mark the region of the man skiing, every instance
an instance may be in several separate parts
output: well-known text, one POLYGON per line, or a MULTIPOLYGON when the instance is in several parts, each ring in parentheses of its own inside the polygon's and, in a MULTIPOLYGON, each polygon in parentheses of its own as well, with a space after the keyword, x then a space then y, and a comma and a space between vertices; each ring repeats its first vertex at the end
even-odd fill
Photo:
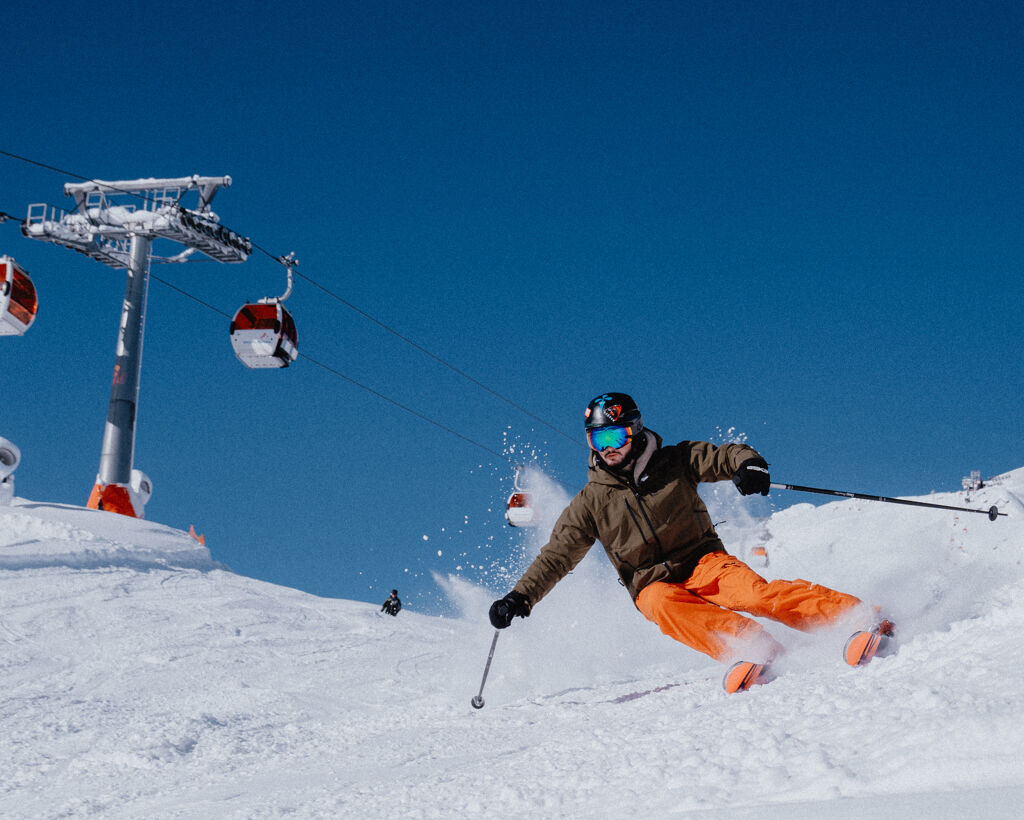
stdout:
MULTIPOLYGON (((765 580, 741 561, 727 553, 697 492, 698 483, 732 479, 741 495, 768 494, 771 479, 766 461, 748 445, 685 441, 666 447, 657 433, 644 427, 639 409, 629 394, 604 392, 589 403, 585 413, 585 427, 591 451, 587 483, 562 512, 547 543, 510 592, 490 606, 489 619, 496 629, 508 628, 514 617, 527 617, 535 605, 580 561, 598 539, 638 609, 667 635, 730 666, 723 683, 727 692, 741 691, 774 679, 770 664, 784 649, 760 624, 739 612, 772 619, 804 632, 835 622, 863 604, 854 596, 804 581, 765 580)), ((855 633, 846 647, 847 663, 858 666, 884 650, 894 629, 889 621, 882 621, 871 630, 855 633)))
POLYGON ((397 590, 392 589, 390 596, 382 604, 381 611, 396 617, 402 606, 397 590))

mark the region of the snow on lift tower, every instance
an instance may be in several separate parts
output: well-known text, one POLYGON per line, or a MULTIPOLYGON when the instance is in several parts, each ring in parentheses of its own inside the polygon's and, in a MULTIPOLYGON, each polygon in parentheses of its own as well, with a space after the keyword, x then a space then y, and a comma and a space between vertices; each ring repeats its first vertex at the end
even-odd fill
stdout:
POLYGON ((75 208, 69 212, 42 204, 30 205, 22 230, 25 236, 70 248, 113 268, 127 271, 127 281, 118 334, 110 398, 97 477, 87 506, 141 518, 152 487, 148 477, 132 469, 149 271, 152 263, 181 263, 190 261, 196 251, 222 263, 243 263, 253 251, 250 240, 224 227, 210 206, 218 190, 231 184, 230 176, 210 177, 194 176, 161 179, 149 178, 114 182, 94 180, 64 184, 64 194, 75 199, 75 208), (157 241, 186 246, 173 255, 159 257, 152 252, 157 241), (184 199, 195 192, 198 201, 186 208, 184 199))
POLYGON ((982 488, 984 484, 982 480, 980 471, 971 471, 970 475, 962 478, 962 487, 964 491, 970 491, 982 488))
POLYGON ((28 273, 15 262, 13 258, 3 254, 0 258, 0 335, 23 335, 35 320, 38 308, 38 303, 36 290, 28 273))
POLYGON ((236 357, 247 367, 252 369, 281 368, 289 366, 298 356, 298 343, 297 330, 292 316, 282 304, 291 293, 293 284, 292 268, 298 264, 293 252, 279 260, 287 268, 287 287, 285 293, 278 297, 266 297, 254 303, 246 303, 238 310, 230 324, 230 339, 236 357))

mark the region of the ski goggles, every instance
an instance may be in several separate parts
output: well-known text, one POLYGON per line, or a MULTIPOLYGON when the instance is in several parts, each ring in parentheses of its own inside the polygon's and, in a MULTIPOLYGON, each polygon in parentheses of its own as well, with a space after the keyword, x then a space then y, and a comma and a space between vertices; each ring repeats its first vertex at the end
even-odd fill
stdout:
POLYGON ((606 449, 618 449, 626 445, 631 439, 633 435, 632 428, 620 426, 604 426, 606 427, 591 428, 587 430, 588 443, 593 450, 600 452, 606 449))

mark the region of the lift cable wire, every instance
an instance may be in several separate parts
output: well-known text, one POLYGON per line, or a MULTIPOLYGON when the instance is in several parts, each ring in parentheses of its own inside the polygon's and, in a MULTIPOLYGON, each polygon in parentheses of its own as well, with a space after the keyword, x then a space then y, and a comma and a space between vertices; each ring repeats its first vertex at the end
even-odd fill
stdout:
MULTIPOLYGON (((403 411, 412 415, 486 452, 502 461, 510 461, 508 456, 498 452, 419 412, 369 387, 331 367, 307 355, 300 352, 299 357, 335 376, 344 380, 403 411)), ((231 314, 225 312, 211 304, 151 273, 151 279, 211 310, 229 320, 233 318, 231 314)))
MULTIPOLYGON (((292 268, 292 272, 351 310, 442 365, 477 387, 490 394, 561 436, 579 446, 585 446, 576 438, 566 433, 528 410, 501 393, 494 390, 411 339, 395 330, 385 323, 377 319, 311 278, 299 273, 286 257, 273 254, 258 244, 252 242, 252 247, 282 265, 292 268)), ((92 182, 96 180, 44 163, 0 149, 0 154, 53 172, 92 182)), ((145 200, 148 198, 137 192, 121 191, 145 200)), ((207 304, 183 291, 181 292, 203 304, 207 304)), ((475 442, 470 442, 493 453, 490 449, 475 442)), ((311 362, 327 369, 327 366, 310 359, 311 362)), ((163 280, 157 280, 170 287, 175 287, 163 280)), ((341 377, 358 384, 342 374, 338 373, 341 377)), ((461 438, 457 432, 448 430, 461 438)), ((415 415, 421 414, 409 410, 415 415)), ((373 393, 372 389, 364 388, 373 393)))
MULTIPOLYGON (((497 391, 494 390, 424 347, 348 301, 318 282, 294 269, 293 274, 309 283, 351 310, 442 365, 479 388, 518 410, 525 415, 579 446, 583 446, 579 439, 571 436, 497 391)), ((253 242, 253 248, 265 254, 281 264, 286 264, 281 257, 275 256, 253 242)))
POLYGON ((0 154, 16 160, 20 161, 60 174, 72 177, 84 181, 96 181, 75 173, 68 171, 16 154, 0 149, 0 154))

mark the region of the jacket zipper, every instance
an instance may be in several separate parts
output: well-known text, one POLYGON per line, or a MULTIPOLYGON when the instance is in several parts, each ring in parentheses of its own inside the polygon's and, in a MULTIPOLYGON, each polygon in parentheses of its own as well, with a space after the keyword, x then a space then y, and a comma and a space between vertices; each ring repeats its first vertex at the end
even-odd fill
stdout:
MULTIPOLYGON (((657 549, 656 561, 654 563, 664 563, 664 549, 659 537, 642 501, 638 489, 631 483, 627 482, 626 485, 633 495, 636 501, 643 518, 651 532, 653 541, 657 549)), ((646 545, 650 544, 640 523, 629 503, 627 498, 625 504, 630 516, 641 535, 646 545)))

